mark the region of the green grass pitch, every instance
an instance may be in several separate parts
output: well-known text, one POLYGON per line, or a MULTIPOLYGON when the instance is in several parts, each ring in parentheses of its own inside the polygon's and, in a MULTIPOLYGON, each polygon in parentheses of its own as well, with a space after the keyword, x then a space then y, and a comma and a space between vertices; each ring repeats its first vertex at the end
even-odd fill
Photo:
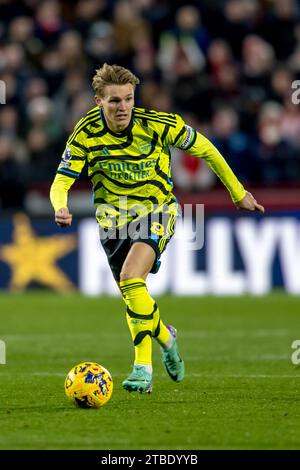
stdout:
POLYGON ((213 449, 300 449, 300 367, 291 364, 292 341, 300 338, 300 299, 278 293, 265 297, 219 298, 209 297, 179 298, 168 296, 158 299, 162 317, 166 323, 174 324, 179 331, 179 347, 186 364, 186 378, 180 385, 171 381, 162 367, 158 346, 154 344, 154 387, 151 395, 131 394, 122 390, 121 382, 130 371, 133 357, 131 342, 124 315, 124 305, 121 299, 101 298, 86 298, 79 295, 60 296, 43 292, 21 295, 0 294, 1 329, 0 338, 6 342, 7 365, 0 365, 0 391, 1 449, 213 449), (77 409, 64 395, 64 379, 71 366, 86 360, 96 361, 110 370, 114 380, 114 392, 109 403, 98 410, 77 409))

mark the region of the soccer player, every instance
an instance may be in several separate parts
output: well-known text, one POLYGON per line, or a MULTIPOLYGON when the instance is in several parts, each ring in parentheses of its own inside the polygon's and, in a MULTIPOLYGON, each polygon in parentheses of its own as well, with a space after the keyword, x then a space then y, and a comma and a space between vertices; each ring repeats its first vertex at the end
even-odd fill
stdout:
POLYGON ((150 392, 152 388, 152 338, 156 339, 161 347, 163 363, 170 378, 177 383, 184 379, 184 364, 178 350, 176 329, 172 326, 166 326, 161 319, 158 305, 148 292, 146 282, 148 274, 157 272, 160 264, 160 258, 174 232, 174 227, 178 211, 178 203, 172 192, 173 187, 170 170, 170 146, 176 147, 196 157, 203 158, 227 188, 236 207, 241 209, 264 212, 263 208, 238 180, 224 159, 210 141, 185 123, 179 115, 134 107, 134 93, 139 80, 132 72, 120 66, 104 64, 96 73, 93 79, 96 105, 80 120, 69 138, 51 188, 50 197, 55 213, 55 221, 61 227, 71 226, 72 215, 69 211, 67 201, 68 192, 87 161, 89 176, 93 185, 93 197, 102 245, 106 253, 110 267, 127 307, 127 321, 134 345, 135 357, 132 373, 123 381, 123 388, 129 391, 150 392))

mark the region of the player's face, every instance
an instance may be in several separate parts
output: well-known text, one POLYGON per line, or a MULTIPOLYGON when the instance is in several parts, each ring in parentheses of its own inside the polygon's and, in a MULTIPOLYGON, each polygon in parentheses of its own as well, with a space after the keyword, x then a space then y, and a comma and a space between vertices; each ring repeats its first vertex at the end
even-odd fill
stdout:
POLYGON ((134 90, 133 85, 129 84, 124 85, 107 85, 104 90, 104 96, 101 98, 95 96, 96 103, 103 108, 104 115, 108 126, 113 132, 122 132, 129 124, 131 119, 132 111, 134 104, 134 90))

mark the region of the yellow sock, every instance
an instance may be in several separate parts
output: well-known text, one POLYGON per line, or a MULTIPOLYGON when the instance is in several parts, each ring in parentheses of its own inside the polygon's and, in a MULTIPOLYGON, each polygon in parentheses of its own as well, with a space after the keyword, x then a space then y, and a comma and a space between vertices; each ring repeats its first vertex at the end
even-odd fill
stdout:
POLYGON ((162 347, 166 347, 171 346, 172 340, 170 332, 162 321, 160 317, 159 309, 157 308, 154 313, 153 318, 153 326, 152 335, 158 342, 162 347))
POLYGON ((131 334, 135 349, 135 359, 134 364, 152 365, 152 342, 153 320, 153 314, 156 306, 147 289, 145 281, 141 278, 135 278, 120 282, 120 286, 123 297, 127 307, 127 321, 131 334))

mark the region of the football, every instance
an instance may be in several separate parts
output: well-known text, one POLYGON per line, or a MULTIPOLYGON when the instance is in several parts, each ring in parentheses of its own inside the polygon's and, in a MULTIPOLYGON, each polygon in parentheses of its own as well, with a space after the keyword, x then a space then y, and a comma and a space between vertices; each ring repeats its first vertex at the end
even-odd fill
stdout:
POLYGON ((94 362, 83 362, 73 367, 68 374, 65 381, 65 392, 68 398, 73 401, 73 403, 82 408, 99 408, 108 402, 112 394, 113 388, 113 381, 110 372, 99 364, 94 362))

